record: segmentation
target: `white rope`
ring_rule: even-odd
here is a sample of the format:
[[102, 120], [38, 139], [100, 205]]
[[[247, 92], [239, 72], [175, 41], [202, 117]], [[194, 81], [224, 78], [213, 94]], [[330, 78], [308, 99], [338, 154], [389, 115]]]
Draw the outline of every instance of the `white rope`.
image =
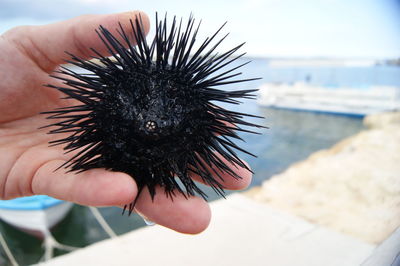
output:
[[43, 245], [45, 249], [44, 254], [41, 260], [47, 261], [49, 260], [53, 257], [54, 249], [64, 250], [70, 252], [79, 249], [79, 248], [66, 245], [59, 243], [52, 235], [50, 231], [46, 228], [43, 230], [41, 230], [44, 237]]
[[99, 223], [100, 225], [103, 229], [109, 236], [111, 238], [113, 238], [117, 237], [116, 233], [115, 233], [105, 220], [97, 208], [88, 206], [90, 207], [89, 208], [96, 219]]
[[18, 264], [10, 250], [1, 232], [0, 233], [0, 241], [3, 248], [9, 260], [13, 266], [18, 266]]

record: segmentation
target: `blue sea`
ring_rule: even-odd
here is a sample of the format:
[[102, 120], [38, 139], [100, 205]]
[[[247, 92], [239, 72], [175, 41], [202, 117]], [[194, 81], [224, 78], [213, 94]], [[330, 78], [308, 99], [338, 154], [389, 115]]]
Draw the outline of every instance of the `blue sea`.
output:
[[[262, 116], [266, 119], [250, 119], [268, 128], [260, 131], [261, 135], [240, 134], [247, 142], [241, 143], [242, 147], [258, 156], [256, 159], [242, 153], [242, 158], [247, 160], [255, 173], [251, 186], [257, 186], [272, 176], [281, 172], [294, 163], [305, 159], [313, 152], [330, 147], [339, 141], [358, 132], [363, 129], [362, 121], [358, 118], [306, 112], [297, 112], [285, 110], [270, 109], [258, 106], [254, 101], [245, 100], [242, 105], [234, 106], [235, 110]], [[288, 83], [294, 83], [300, 81], [307, 81], [313, 85], [328, 87], [334, 89], [340, 87], [350, 87], [356, 89], [361, 89], [373, 86], [395, 86], [400, 88], [400, 68], [392, 66], [346, 67], [288, 67], [270, 68], [268, 59], [252, 59], [251, 63], [242, 68], [243, 78], [250, 78], [261, 77], [261, 80], [230, 86], [230, 89], [249, 89], [256, 88], [265, 82]], [[82, 247], [106, 238], [107, 237], [87, 208], [76, 205], [66, 219], [54, 228], [54, 235], [59, 242], [70, 245]], [[20, 265], [36, 263], [42, 254], [41, 241], [31, 236], [17, 230], [1, 222], [1, 229]], [[118, 235], [146, 225], [138, 215], [122, 216], [120, 208], [102, 208], [101, 211], [105, 218]], [[1, 249], [0, 265], [7, 265], [4, 253]], [[206, 190], [209, 192], [211, 201], [218, 198], [212, 191]]]

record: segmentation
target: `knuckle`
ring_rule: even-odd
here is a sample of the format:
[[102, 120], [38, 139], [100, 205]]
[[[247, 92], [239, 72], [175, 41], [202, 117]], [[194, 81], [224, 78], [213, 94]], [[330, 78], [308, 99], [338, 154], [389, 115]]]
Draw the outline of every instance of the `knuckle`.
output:
[[18, 26], [9, 30], [1, 36], [8, 41], [17, 48], [18, 51], [25, 56], [30, 59], [42, 70], [47, 71], [51, 69], [55, 64], [48, 56], [41, 46], [37, 44], [35, 40], [35, 30], [39, 29], [38, 26]]
[[19, 39], [25, 37], [28, 31], [34, 26], [28, 26], [24, 25], [22, 26], [17, 26], [6, 31], [3, 35], [6, 39], [13, 40]]

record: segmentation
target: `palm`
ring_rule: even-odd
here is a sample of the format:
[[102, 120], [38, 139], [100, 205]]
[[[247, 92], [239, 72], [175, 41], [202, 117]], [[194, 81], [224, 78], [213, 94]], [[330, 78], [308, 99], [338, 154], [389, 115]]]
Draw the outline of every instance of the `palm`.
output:
[[0, 40], [0, 56], [1, 60], [0, 69], [2, 76], [0, 87], [0, 159], [2, 166], [0, 172], [1, 176], [7, 175], [7, 179], [0, 179], [4, 182], [1, 196], [6, 199], [21, 196], [32, 195], [33, 193], [29, 180], [24, 179], [19, 176], [32, 177], [23, 172], [32, 170], [36, 165], [46, 163], [39, 154], [48, 154], [45, 159], [47, 161], [58, 159], [62, 159], [64, 156], [60, 148], [49, 148], [47, 144], [50, 136], [37, 129], [45, 124], [44, 117], [38, 113], [48, 108], [52, 108], [62, 103], [57, 91], [42, 86], [50, 81], [48, 73], [50, 69], [45, 70], [41, 68], [42, 66], [33, 60], [18, 41], [13, 37], [21, 30], [17, 30], [3, 36]]

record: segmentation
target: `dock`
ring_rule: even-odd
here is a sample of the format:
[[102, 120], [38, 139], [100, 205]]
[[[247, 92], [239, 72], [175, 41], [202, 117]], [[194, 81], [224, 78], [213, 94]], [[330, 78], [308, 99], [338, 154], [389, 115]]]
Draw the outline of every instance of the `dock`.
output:
[[213, 217], [209, 228], [204, 232], [198, 235], [188, 235], [180, 234], [157, 225], [140, 229], [112, 239], [106, 240], [63, 256], [57, 257], [46, 263], [39, 264], [49, 266], [78, 265], [171, 265], [179, 266], [230, 265], [271, 265], [338, 266], [350, 266], [359, 265], [370, 256], [376, 246], [357, 239], [308, 222], [304, 220], [256, 202], [239, 193], [231, 195], [225, 200], [221, 200], [211, 203]]
[[297, 111], [303, 111], [341, 115], [360, 117], [377, 113], [400, 110], [400, 88], [383, 86], [379, 87], [362, 88], [329, 88], [314, 86], [307, 83], [298, 82], [294, 84], [263, 84], [259, 89], [257, 102], [261, 105], [273, 108], [285, 109]]

